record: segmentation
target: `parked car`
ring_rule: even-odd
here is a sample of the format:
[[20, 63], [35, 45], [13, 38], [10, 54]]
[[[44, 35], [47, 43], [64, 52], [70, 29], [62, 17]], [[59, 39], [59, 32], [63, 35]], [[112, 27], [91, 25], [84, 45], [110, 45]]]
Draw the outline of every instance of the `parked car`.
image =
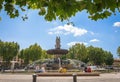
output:
[[106, 66], [105, 69], [113, 69], [113, 66]]
[[91, 71], [93, 71], [97, 70], [97, 66], [87, 66], [91, 68]]

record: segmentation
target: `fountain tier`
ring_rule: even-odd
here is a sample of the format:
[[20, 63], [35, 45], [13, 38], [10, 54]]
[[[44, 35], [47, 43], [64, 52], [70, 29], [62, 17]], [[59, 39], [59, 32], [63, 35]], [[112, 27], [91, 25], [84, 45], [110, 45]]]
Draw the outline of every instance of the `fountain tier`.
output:
[[64, 49], [60, 49], [61, 45], [60, 44], [60, 37], [56, 37], [56, 40], [55, 49], [51, 49], [47, 50], [47, 53], [53, 55], [64, 55], [68, 53], [68, 50]]

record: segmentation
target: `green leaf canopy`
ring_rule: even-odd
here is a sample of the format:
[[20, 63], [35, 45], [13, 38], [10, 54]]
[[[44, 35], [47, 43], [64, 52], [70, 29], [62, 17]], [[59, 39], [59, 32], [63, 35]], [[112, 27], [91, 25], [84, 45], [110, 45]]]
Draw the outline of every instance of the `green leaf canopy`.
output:
[[[57, 19], [62, 20], [60, 21], [66, 20], [73, 16], [76, 16], [74, 15], [78, 12], [81, 12], [85, 10], [89, 15], [88, 17], [93, 20], [103, 19], [108, 17], [112, 15], [112, 14], [116, 14], [116, 12], [120, 12], [120, 0], [0, 0], [0, 11], [2, 10], [6, 11], [7, 15], [11, 16], [10, 17], [10, 18], [14, 18], [20, 16], [20, 13], [23, 12], [27, 11], [28, 10], [38, 10], [38, 14], [41, 16], [45, 16], [43, 17], [48, 21], [56, 20]], [[26, 15], [22, 17], [23, 19], [23, 20], [27, 19]]]

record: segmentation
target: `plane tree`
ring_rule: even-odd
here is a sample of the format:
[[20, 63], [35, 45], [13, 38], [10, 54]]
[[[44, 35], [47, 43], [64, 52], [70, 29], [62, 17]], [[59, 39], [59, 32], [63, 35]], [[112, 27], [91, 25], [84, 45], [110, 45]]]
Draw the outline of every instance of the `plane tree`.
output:
[[0, 41], [0, 57], [2, 60], [3, 61], [2, 64], [8, 66], [10, 65], [10, 60], [11, 62], [14, 58], [15, 57], [18, 55], [19, 49], [19, 44], [15, 42], [6, 42]]
[[[88, 13], [88, 17], [93, 20], [103, 19], [108, 17], [112, 15], [113, 13], [115, 16], [116, 12], [120, 12], [120, 0], [0, 0], [0, 11], [4, 11], [11, 17], [9, 18], [14, 18], [20, 16], [21, 13], [29, 10], [38, 10], [38, 14], [41, 16], [44, 16], [45, 20], [50, 21], [58, 19], [62, 21], [64, 20], [68, 20], [70, 17], [75, 16], [77, 12], [87, 11], [86, 12]], [[23, 15], [25, 16], [22, 16], [23, 20], [24, 20], [28, 18], [27, 15]], [[0, 20], [2, 18], [1, 16]]]
[[23, 59], [24, 61], [25, 66], [26, 65], [32, 62], [41, 58], [42, 53], [42, 49], [36, 42], [34, 45], [30, 45], [29, 48], [23, 49], [20, 51], [19, 58]]
[[76, 43], [76, 44], [70, 47], [67, 55], [68, 58], [80, 60], [84, 62], [87, 62], [87, 50], [85, 45], [84, 44]]
[[120, 45], [117, 49], [117, 53], [120, 58]]
[[104, 61], [106, 65], [112, 65], [114, 61], [113, 54], [111, 52], [105, 51], [104, 51], [104, 59], [105, 57]]
[[113, 54], [110, 52], [106, 51], [101, 48], [97, 47], [90, 46], [88, 47], [87, 48], [88, 55], [89, 61], [90, 63], [96, 65], [105, 65], [103, 64], [108, 65], [112, 65], [113, 63], [114, 58], [113, 60]]
[[102, 48], [95, 47], [91, 46], [90, 46], [86, 49], [88, 49], [88, 54], [89, 62], [91, 62], [93, 64], [98, 65], [102, 65], [104, 62], [104, 52]]

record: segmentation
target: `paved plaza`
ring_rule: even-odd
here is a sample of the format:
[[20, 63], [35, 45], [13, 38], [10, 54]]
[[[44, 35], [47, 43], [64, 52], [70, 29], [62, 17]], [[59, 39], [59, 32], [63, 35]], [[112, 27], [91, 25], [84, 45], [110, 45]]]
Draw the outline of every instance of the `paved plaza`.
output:
[[[105, 74], [100, 74], [100, 76], [78, 76], [77, 78], [77, 82], [120, 82], [120, 73], [111, 73], [107, 74], [109, 73], [103, 73]], [[0, 82], [32, 82], [32, 74], [26, 75], [28, 74], [0, 74]], [[73, 82], [73, 77], [69, 76], [70, 77], [37, 77], [37, 82]]]

